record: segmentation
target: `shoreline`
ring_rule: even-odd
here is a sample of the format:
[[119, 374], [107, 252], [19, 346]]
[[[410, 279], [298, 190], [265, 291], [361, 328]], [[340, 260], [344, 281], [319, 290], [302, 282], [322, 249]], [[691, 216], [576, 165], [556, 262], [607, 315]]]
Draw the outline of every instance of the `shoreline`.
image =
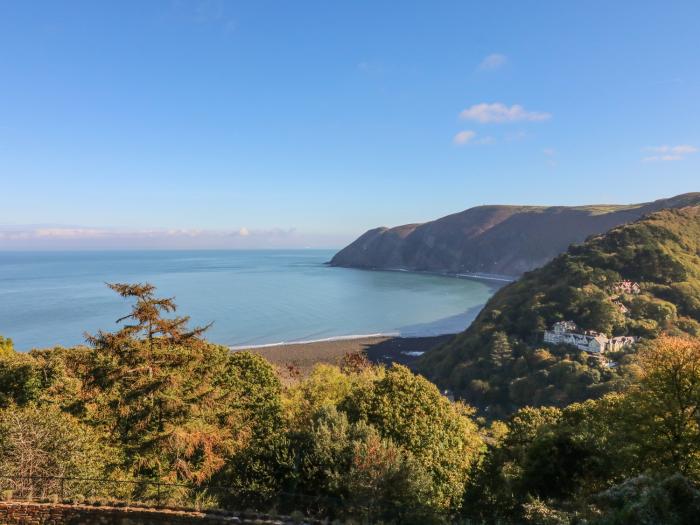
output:
[[284, 378], [290, 381], [294, 379], [290, 373], [292, 368], [303, 377], [310, 373], [314, 365], [321, 363], [340, 365], [347, 354], [364, 353], [371, 363], [387, 365], [397, 363], [410, 367], [423, 353], [450, 340], [455, 334], [420, 337], [403, 337], [392, 335], [375, 335], [318, 341], [285, 343], [255, 347], [251, 346], [240, 348], [236, 351], [246, 350], [264, 357], [279, 368]]
[[376, 271], [399, 272], [439, 276], [453, 278], [465, 278], [478, 280], [495, 281], [506, 283], [511, 283], [517, 281], [520, 277], [501, 274], [496, 274], [476, 272], [453, 272], [434, 270], [418, 270], [407, 268], [364, 267], [356, 266], [334, 265], [329, 261], [324, 264], [330, 267], [351, 269], [367, 271]]
[[254, 350], [283, 346], [302, 345], [321, 343], [331, 343], [337, 341], [349, 341], [361, 339], [387, 338], [396, 337], [401, 337], [398, 332], [375, 333], [351, 335], [331, 336], [325, 338], [302, 340], [284, 341], [269, 343], [229, 346], [229, 349], [233, 351]]

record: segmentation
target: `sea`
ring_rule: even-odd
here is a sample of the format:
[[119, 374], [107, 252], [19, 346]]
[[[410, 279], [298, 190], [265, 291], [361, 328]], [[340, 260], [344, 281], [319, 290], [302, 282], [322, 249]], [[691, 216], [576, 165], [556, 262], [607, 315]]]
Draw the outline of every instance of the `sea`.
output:
[[12, 338], [18, 351], [85, 343], [85, 334], [119, 329], [115, 321], [129, 312], [130, 303], [109, 289], [105, 283], [150, 283], [156, 286], [158, 296], [175, 298], [179, 315], [189, 315], [193, 326], [214, 322], [205, 336], [211, 341], [237, 348], [286, 343], [381, 335], [413, 337], [456, 333], [466, 328], [481, 308], [503, 282], [398, 271], [374, 271], [333, 267], [327, 264], [334, 250], [301, 250], [189, 251], [146, 251], [0, 252], [0, 335]]

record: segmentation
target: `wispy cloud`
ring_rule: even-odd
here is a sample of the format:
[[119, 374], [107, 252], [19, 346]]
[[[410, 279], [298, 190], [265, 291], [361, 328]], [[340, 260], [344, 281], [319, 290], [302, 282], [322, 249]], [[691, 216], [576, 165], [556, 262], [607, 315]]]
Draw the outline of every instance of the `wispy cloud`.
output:
[[456, 145], [465, 145], [472, 141], [476, 135], [476, 132], [469, 130], [464, 130], [457, 133], [453, 138], [453, 143]]
[[534, 122], [547, 120], [551, 118], [551, 113], [535, 111], [528, 111], [523, 106], [515, 104], [509, 107], [502, 103], [480, 103], [463, 110], [460, 114], [460, 119], [475, 121], [481, 123], [507, 123], [523, 121], [527, 121]]
[[699, 150], [697, 147], [690, 145], [677, 145], [675, 146], [664, 145], [660, 146], [648, 147], [644, 150], [655, 154], [642, 158], [643, 162], [653, 162], [676, 161], [683, 160], [687, 155], [695, 153]]
[[322, 246], [339, 246], [350, 240], [338, 236], [326, 235], [305, 234], [293, 228], [250, 229], [246, 227], [219, 230], [197, 229], [128, 229], [41, 225], [35, 226], [0, 226], [0, 249], [103, 249], [160, 248], [173, 249], [184, 248], [260, 248]]
[[477, 133], [472, 130], [464, 130], [455, 134], [452, 140], [453, 144], [457, 146], [464, 146], [468, 144], [475, 145], [488, 145], [493, 144], [497, 141], [494, 137], [490, 136], [477, 137]]
[[496, 70], [500, 68], [506, 64], [508, 60], [506, 56], [502, 54], [497, 53], [493, 53], [485, 57], [481, 62], [478, 67], [479, 70], [486, 71], [491, 71]]

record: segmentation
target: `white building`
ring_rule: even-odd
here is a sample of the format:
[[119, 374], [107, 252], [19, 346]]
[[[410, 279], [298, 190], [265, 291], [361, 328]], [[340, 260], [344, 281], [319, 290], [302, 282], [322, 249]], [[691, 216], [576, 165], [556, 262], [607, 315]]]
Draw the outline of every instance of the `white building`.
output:
[[552, 344], [565, 344], [573, 346], [580, 350], [592, 353], [601, 353], [613, 351], [617, 351], [636, 342], [637, 337], [626, 336], [609, 338], [605, 335], [600, 333], [591, 331], [581, 332], [577, 325], [571, 321], [561, 321], [554, 324], [551, 330], [544, 331], [544, 342]]

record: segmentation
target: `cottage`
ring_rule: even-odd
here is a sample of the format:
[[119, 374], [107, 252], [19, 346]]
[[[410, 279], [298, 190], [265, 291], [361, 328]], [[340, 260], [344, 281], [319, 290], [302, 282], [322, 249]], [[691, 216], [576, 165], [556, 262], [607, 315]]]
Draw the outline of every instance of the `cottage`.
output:
[[626, 305], [619, 301], [613, 301], [613, 303], [618, 309], [622, 314], [626, 315], [630, 312]]
[[628, 280], [622, 280], [612, 285], [611, 289], [614, 294], [618, 295], [628, 294], [635, 295], [639, 294], [641, 290], [639, 284], [635, 282]]

